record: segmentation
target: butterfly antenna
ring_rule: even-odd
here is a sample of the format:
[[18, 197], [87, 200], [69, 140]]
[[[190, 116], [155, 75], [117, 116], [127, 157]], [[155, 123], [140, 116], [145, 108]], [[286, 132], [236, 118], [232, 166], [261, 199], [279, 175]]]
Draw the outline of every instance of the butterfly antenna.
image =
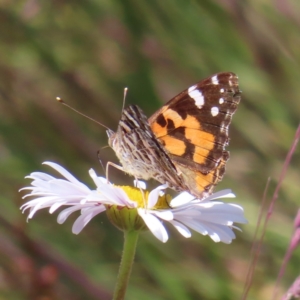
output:
[[98, 150], [97, 153], [97, 157], [100, 164], [102, 168], [104, 173], [105, 173], [106, 170], [105, 169], [100, 155], [100, 151], [104, 148], [101, 148], [101, 150]]
[[124, 109], [125, 106], [127, 93], [128, 92], [128, 88], [126, 86], [124, 89], [123, 99], [122, 110], [122, 114]]
[[69, 105], [65, 102], [64, 102], [62, 98], [58, 97], [56, 97], [56, 100], [60, 103], [82, 116], [90, 120], [107, 129], [110, 130], [110, 128], [109, 128], [105, 125], [98, 121], [82, 113]]

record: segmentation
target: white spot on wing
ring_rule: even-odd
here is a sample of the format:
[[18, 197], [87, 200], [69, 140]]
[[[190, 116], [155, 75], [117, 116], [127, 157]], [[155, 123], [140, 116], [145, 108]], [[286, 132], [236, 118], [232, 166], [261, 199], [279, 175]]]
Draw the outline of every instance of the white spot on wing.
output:
[[188, 93], [189, 93], [196, 89], [197, 87], [197, 85], [194, 85], [188, 88]]
[[223, 104], [224, 103], [224, 99], [222, 98], [219, 99], [219, 104]]
[[219, 83], [217, 75], [216, 75], [211, 78], [212, 84], [217, 85]]
[[220, 89], [220, 93], [224, 93], [225, 90], [222, 88]]
[[217, 116], [219, 113], [219, 108], [217, 107], [212, 107], [211, 109], [211, 113], [213, 117]]
[[195, 104], [198, 108], [202, 108], [202, 107], [204, 104], [205, 100], [203, 95], [199, 89], [198, 90], [196, 84], [188, 89], [188, 93], [191, 98], [194, 99], [195, 103]]

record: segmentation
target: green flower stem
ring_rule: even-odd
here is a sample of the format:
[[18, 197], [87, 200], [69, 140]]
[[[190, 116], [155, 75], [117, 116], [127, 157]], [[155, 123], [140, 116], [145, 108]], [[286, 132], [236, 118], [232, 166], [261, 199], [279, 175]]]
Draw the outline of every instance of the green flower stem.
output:
[[125, 231], [124, 234], [124, 245], [121, 262], [120, 264], [118, 277], [114, 292], [113, 300], [121, 300], [125, 299], [125, 295], [129, 280], [129, 279], [131, 272], [135, 254], [139, 231], [135, 230], [131, 230], [129, 231]]

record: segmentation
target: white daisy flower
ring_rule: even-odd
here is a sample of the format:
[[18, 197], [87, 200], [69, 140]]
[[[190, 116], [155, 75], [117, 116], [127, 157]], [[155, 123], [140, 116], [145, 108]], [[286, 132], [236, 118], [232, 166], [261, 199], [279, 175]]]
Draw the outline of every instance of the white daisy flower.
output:
[[95, 184], [97, 189], [91, 189], [79, 181], [64, 168], [54, 162], [45, 162], [45, 164], [53, 168], [62, 175], [64, 179], [57, 178], [42, 172], [35, 172], [26, 177], [32, 179], [31, 185], [20, 190], [31, 191], [22, 198], [33, 197], [33, 199], [20, 206], [23, 212], [29, 209], [28, 219], [31, 219], [38, 210], [48, 207], [51, 214], [62, 206], [70, 206], [60, 212], [57, 219], [58, 223], [62, 224], [68, 217], [72, 213], [79, 210], [81, 214], [73, 224], [72, 232], [78, 234], [88, 223], [95, 216], [105, 211], [112, 222], [119, 228], [123, 230], [142, 230], [147, 228], [161, 241], [165, 243], [168, 239], [168, 234], [164, 225], [163, 221], [170, 223], [186, 238], [192, 236], [189, 228], [204, 235], [208, 235], [216, 242], [230, 243], [236, 237], [232, 229], [238, 229], [233, 223], [248, 223], [244, 217], [243, 208], [235, 204], [225, 203], [218, 201], [214, 201], [215, 199], [235, 197], [230, 190], [224, 190], [213, 194], [201, 201], [185, 191], [173, 199], [163, 191], [168, 187], [164, 184], [151, 191], [144, 190], [145, 184], [141, 182], [135, 182], [138, 187], [114, 186], [104, 178], [97, 176], [92, 168], [89, 173]]

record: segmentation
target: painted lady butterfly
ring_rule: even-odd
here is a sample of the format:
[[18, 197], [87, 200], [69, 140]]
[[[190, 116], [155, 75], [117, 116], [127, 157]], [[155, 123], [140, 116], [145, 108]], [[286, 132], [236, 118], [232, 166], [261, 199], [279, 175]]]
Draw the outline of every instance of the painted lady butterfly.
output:
[[114, 150], [122, 165], [122, 170], [139, 179], [146, 179], [153, 178], [162, 183], [167, 183], [169, 187], [177, 191], [187, 191], [201, 199], [212, 193], [214, 186], [223, 178], [226, 163], [229, 157], [229, 152], [224, 150], [229, 141], [228, 130], [233, 115], [236, 110], [241, 98], [241, 93], [238, 86], [238, 78], [234, 73], [225, 72], [216, 74], [195, 84], [172, 99], [148, 119], [139, 107], [134, 105], [130, 106], [124, 110], [116, 132], [107, 129], [109, 144]]

